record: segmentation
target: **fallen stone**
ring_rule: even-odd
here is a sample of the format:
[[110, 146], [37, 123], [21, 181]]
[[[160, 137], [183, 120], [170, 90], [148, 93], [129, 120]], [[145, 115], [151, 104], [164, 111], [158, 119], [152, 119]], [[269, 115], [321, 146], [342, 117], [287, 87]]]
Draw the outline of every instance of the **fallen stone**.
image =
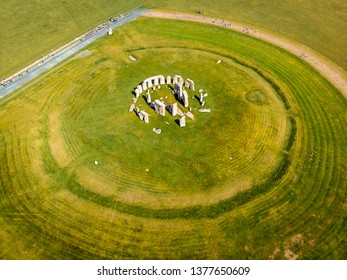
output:
[[152, 128], [154, 129], [152, 131], [157, 134], [161, 134], [161, 129]]
[[193, 120], [195, 120], [194, 116], [191, 112], [187, 112], [186, 115], [188, 117]]

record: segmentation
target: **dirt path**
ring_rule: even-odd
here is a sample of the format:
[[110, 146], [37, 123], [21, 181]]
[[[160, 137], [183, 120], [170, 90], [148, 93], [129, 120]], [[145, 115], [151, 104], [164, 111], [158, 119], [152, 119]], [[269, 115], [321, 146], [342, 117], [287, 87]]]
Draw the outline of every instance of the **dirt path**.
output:
[[237, 23], [221, 19], [213, 18], [197, 15], [180, 13], [166, 12], [155, 10], [150, 10], [143, 16], [151, 17], [169, 19], [175, 19], [184, 20], [207, 23], [242, 32], [269, 42], [282, 48], [300, 57], [306, 61], [322, 74], [328, 80], [347, 98], [347, 72], [341, 67], [304, 45], [275, 36], [263, 30], [256, 30]]

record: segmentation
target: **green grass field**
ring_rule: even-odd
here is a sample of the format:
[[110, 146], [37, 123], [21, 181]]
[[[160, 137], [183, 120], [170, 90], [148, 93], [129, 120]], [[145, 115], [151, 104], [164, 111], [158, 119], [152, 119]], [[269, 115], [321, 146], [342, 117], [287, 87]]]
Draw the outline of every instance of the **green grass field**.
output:
[[[88, 47], [90, 54], [57, 67], [0, 107], [0, 249], [1, 259], [305, 259], [346, 259], [346, 195], [347, 179], [346, 152], [347, 102], [338, 91], [311, 67], [296, 57], [272, 45], [239, 33], [204, 24], [143, 18], [117, 29], [113, 36], [101, 39]], [[189, 98], [196, 121], [188, 120], [186, 127], [180, 128], [173, 117], [160, 117], [148, 108], [143, 99], [138, 103], [151, 114], [149, 125], [142, 122], [128, 108], [132, 101], [132, 89], [144, 79], [157, 74], [171, 75], [178, 74], [195, 80], [197, 96], [200, 88], [208, 92], [206, 107], [211, 108], [211, 113], [198, 113], [198, 100]], [[169, 88], [164, 87], [151, 95], [172, 98]], [[162, 129], [160, 136], [152, 132], [153, 127]], [[130, 61], [128, 55], [136, 56], [137, 62]]]
[[267, 1], [251, 0], [247, 1], [237, 0], [197, 1], [177, 0], [173, 6], [172, 1], [162, 0], [154, 0], [144, 1], [140, 0], [120, 1], [105, 0], [93, 1], [80, 0], [68, 1], [25, 1], [14, 0], [1, 3], [0, 26], [0, 78], [10, 75], [24, 66], [37, 59], [51, 50], [57, 48], [102, 21], [141, 4], [150, 7], [181, 12], [190, 12], [194, 13], [198, 10], [203, 10], [207, 16], [214, 16], [226, 19], [234, 20], [257, 26], [271, 31], [309, 46], [347, 70], [347, 56], [345, 49], [347, 42], [347, 20], [347, 5], [343, 1], [313, 0], [302, 1], [298, 0], [282, 1]]
[[65, 0], [59, 1], [52, 0], [24, 1], [16, 0], [14, 1], [4, 1], [1, 3], [0, 24], [0, 81], [5, 76], [10, 75], [27, 65], [38, 59], [43, 55], [47, 55], [52, 49], [56, 49], [67, 43], [73, 39], [111, 17], [117, 16], [121, 13], [127, 12], [143, 2], [142, 0], [117, 1], [111, 0], [79, 0], [69, 1]]
[[204, 15], [209, 16], [213, 16], [245, 23], [245, 25], [249, 24], [270, 30], [276, 33], [306, 45], [324, 55], [347, 70], [347, 55], [344, 48], [347, 44], [347, 22], [345, 19], [347, 16], [347, 4], [345, 1], [307, 0], [268, 1], [250, 0], [246, 1], [238, 0], [221, 0], [211, 1], [207, 0], [197, 1], [181, 0], [175, 1], [175, 5], [172, 5], [172, 1], [166, 0], [148, 0], [148, 5], [153, 4], [154, 7], [167, 10], [195, 13], [197, 11], [204, 11]]

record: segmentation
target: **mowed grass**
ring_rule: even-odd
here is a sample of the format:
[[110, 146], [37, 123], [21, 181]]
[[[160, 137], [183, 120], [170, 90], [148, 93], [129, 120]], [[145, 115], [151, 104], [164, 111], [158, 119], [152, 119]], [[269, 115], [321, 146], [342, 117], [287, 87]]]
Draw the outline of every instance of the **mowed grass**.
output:
[[64, 1], [45, 0], [35, 1], [2, 1], [1, 5], [0, 24], [0, 80], [4, 77], [12, 74], [28, 64], [38, 59], [43, 55], [47, 55], [51, 50], [60, 47], [103, 21], [128, 11], [139, 5], [144, 1], [139, 0], [121, 1], [108, 0], [88, 1], [84, 0]]
[[347, 44], [347, 34], [345, 31], [347, 28], [347, 3], [343, 1], [313, 0], [266, 1], [252, 0], [245, 1], [241, 0], [221, 0], [211, 1], [205, 0], [199, 1], [179, 0], [173, 5], [171, 0], [149, 0], [147, 4], [159, 9], [192, 13], [199, 11], [203, 11], [205, 16], [234, 20], [242, 22], [247, 26], [249, 24], [254, 26], [272, 31], [282, 36], [304, 44], [324, 55], [347, 70], [347, 55], [344, 48]]
[[341, 66], [347, 70], [347, 56], [345, 49], [347, 42], [347, 23], [345, 19], [347, 15], [347, 4], [343, 1], [313, 0], [302, 1], [298, 0], [282, 1], [265, 1], [253, 0], [245, 1], [239, 0], [195, 1], [179, 0], [174, 2], [166, 0], [154, 0], [144, 1], [140, 0], [120, 1], [105, 0], [97, 1], [78, 0], [74, 1], [20, 1], [16, 0], [1, 2], [0, 27], [0, 77], [8, 76], [20, 69], [27, 64], [39, 58], [43, 54], [47, 54], [51, 49], [55, 49], [102, 21], [110, 17], [129, 10], [138, 5], [143, 5], [148, 7], [180, 12], [196, 13], [196, 11], [204, 11], [204, 15], [242, 22], [266, 29], [309, 46]]
[[[286, 52], [271, 45], [228, 30], [201, 24], [149, 19], [141, 19], [119, 28], [113, 36], [102, 39], [90, 46], [91, 54], [56, 69], [12, 100], [2, 105], [0, 110], [1, 196], [0, 234], [3, 241], [0, 252], [3, 259], [105, 259], [266, 259], [271, 258], [346, 259], [346, 160], [346, 100], [322, 77], [308, 65]], [[186, 128], [179, 128], [172, 118], [163, 119], [151, 112], [150, 125], [144, 124], [133, 114], [127, 112], [131, 101], [133, 87], [146, 77], [160, 73], [172, 75], [178, 73], [195, 80], [197, 89], [202, 88], [210, 94], [206, 99], [211, 114], [195, 114], [197, 120], [188, 122]], [[162, 134], [156, 135], [151, 130], [153, 126], [162, 128]], [[165, 97], [171, 92], [164, 87], [158, 94]], [[133, 54], [138, 60], [134, 63], [127, 57]], [[198, 109], [197, 100], [190, 99], [192, 105]], [[101, 162], [95, 167], [94, 160]]]

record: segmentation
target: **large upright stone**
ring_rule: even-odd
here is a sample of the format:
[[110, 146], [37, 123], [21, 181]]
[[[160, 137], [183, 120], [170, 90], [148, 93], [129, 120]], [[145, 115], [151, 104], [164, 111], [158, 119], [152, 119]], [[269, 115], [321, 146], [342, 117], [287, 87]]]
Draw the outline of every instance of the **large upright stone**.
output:
[[133, 104], [131, 104], [129, 110], [129, 112], [131, 112], [135, 109], [135, 105]]
[[145, 80], [142, 84], [142, 86], [143, 90], [147, 90], [147, 83]]
[[183, 92], [182, 84], [178, 83], [175, 83], [174, 86], [174, 90], [175, 94], [179, 97], [177, 98], [180, 98], [181, 100]]
[[154, 79], [154, 86], [158, 86], [159, 85], [159, 81], [158, 77], [154, 77], [153, 81]]
[[138, 89], [140, 94], [142, 93], [143, 89], [141, 85], [138, 85], [137, 88]]
[[179, 121], [180, 128], [181, 127], [185, 127], [186, 125], [186, 121], [185, 116], [182, 116]]
[[189, 98], [187, 93], [184, 89], [183, 92], [183, 104], [185, 108], [186, 106], [186, 109], [189, 105], [189, 101], [188, 100]]
[[160, 85], [166, 84], [165, 83], [165, 77], [164, 76], [160, 76], [159, 79], [159, 81]]
[[195, 90], [194, 81], [190, 79], [187, 79], [186, 82], [188, 82], [189, 85], [188, 86], [191, 90]]
[[159, 100], [157, 99], [156, 99], [153, 104], [154, 106], [155, 112], [162, 116], [165, 116], [165, 104]]
[[175, 75], [174, 78], [174, 83], [176, 79], [176, 83], [178, 83], [182, 84], [182, 87], [184, 83], [184, 79], [179, 75]]
[[173, 84], [179, 83], [178, 82], [177, 76], [176, 74], [173, 78]]
[[169, 84], [167, 85], [172, 84], [171, 81], [171, 76], [167, 76], [167, 78], [166, 83]]
[[153, 86], [152, 80], [150, 78], [147, 82], [147, 88], [152, 88]]
[[204, 100], [203, 101], [204, 97], [204, 94], [202, 93], [200, 93], [200, 99], [199, 100], [200, 104], [202, 104]]
[[139, 97], [140, 93], [138, 88], [136, 88], [135, 91], [135, 95], [136, 99]]
[[190, 88], [190, 84], [188, 80], [189, 79], [187, 79], [184, 84], [184, 85], [186, 88]]
[[146, 100], [148, 104], [151, 103], [151, 95], [148, 91], [146, 94]]
[[175, 103], [171, 105], [171, 112], [172, 116], [176, 116], [178, 112], [178, 108], [177, 103]]

